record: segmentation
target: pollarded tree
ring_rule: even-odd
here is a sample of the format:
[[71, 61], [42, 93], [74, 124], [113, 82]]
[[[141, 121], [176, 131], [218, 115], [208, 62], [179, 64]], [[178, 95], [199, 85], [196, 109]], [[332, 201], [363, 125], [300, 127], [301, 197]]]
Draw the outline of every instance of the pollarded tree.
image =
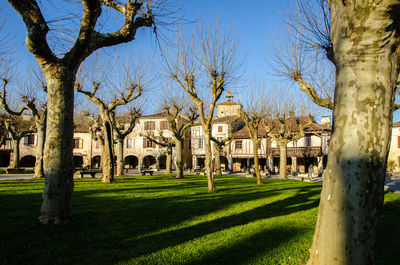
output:
[[[3, 90], [0, 94], [0, 104], [3, 108], [8, 114], [16, 116], [20, 116], [26, 111], [30, 112], [34, 119], [37, 137], [36, 160], [35, 165], [34, 176], [38, 178], [44, 177], [43, 159], [45, 139], [46, 126], [47, 112], [46, 104], [39, 108], [38, 107], [35, 101], [36, 101], [35, 94], [28, 90], [23, 93], [26, 94], [22, 97], [22, 101], [24, 105], [17, 111], [12, 110], [9, 106], [7, 102], [7, 98], [6, 87], [9, 81], [5, 78], [3, 78]], [[44, 91], [46, 91], [46, 86], [42, 85]]]
[[399, 17], [399, 1], [395, 0], [348, 1], [330, 0], [325, 2], [328, 6], [330, 51], [327, 56], [333, 64], [336, 72], [333, 111], [333, 128], [329, 146], [329, 153], [326, 170], [323, 176], [324, 184], [322, 191], [316, 228], [308, 265], [327, 264], [375, 264], [375, 251], [377, 230], [383, 201], [385, 174], [390, 143], [393, 112], [399, 107], [394, 101], [399, 71]]
[[[228, 87], [240, 66], [238, 59], [238, 55], [239, 49], [237, 40], [234, 39], [230, 31], [221, 32], [222, 30], [217, 29], [213, 31], [209, 30], [207, 31], [200, 29], [197, 35], [199, 39], [197, 41], [193, 36], [191, 42], [187, 41], [182, 35], [178, 41], [177, 50], [173, 58], [167, 56], [166, 63], [166, 68], [169, 75], [190, 97], [197, 107], [204, 135], [204, 139], [206, 155], [205, 165], [208, 183], [208, 192], [215, 192], [214, 176], [212, 165], [212, 149], [211, 145], [212, 129], [212, 121], [216, 104], [225, 88]], [[202, 86], [202, 75], [206, 79], [205, 83], [208, 83], [209, 88], [208, 97], [212, 96], [210, 102], [206, 102], [207, 97], [202, 96], [202, 93], [207, 91], [206, 87]]]
[[166, 174], [172, 174], [172, 156], [173, 148], [176, 144], [174, 139], [172, 137], [168, 137], [164, 136], [162, 131], [158, 131], [157, 135], [152, 131], [148, 131], [145, 133], [141, 133], [141, 136], [143, 136], [148, 140], [153, 143], [166, 148]]
[[[115, 111], [111, 111], [111, 124], [114, 130], [115, 136], [117, 143], [117, 149], [116, 153], [117, 161], [117, 165], [116, 176], [123, 176], [123, 171], [125, 166], [124, 163], [124, 143], [126, 136], [132, 132], [135, 127], [137, 119], [142, 115], [135, 107], [128, 115], [124, 115], [120, 117], [116, 117]], [[126, 128], [126, 123], [130, 125]]]
[[179, 101], [176, 97], [165, 101], [163, 108], [166, 114], [167, 120], [169, 125], [169, 129], [172, 133], [174, 137], [175, 146], [176, 162], [176, 179], [183, 179], [183, 154], [182, 156], [183, 143], [185, 136], [186, 131], [193, 123], [199, 116], [196, 109], [193, 107], [188, 107], [188, 115], [186, 115], [184, 109], [185, 109], [183, 101]]
[[22, 118], [18, 116], [11, 115], [5, 119], [5, 126], [10, 135], [13, 142], [13, 164], [10, 166], [13, 168], [19, 168], [20, 156], [20, 147], [19, 147], [21, 139], [28, 135], [33, 134], [36, 130], [32, 129], [33, 125], [31, 121], [29, 120], [25, 120]]
[[110, 183], [114, 183], [114, 172], [113, 168], [114, 164], [114, 146], [113, 125], [113, 120], [112, 116], [115, 115], [115, 111], [118, 106], [125, 105], [132, 101], [136, 99], [141, 95], [142, 89], [141, 85], [132, 83], [125, 90], [125, 92], [121, 92], [119, 97], [115, 96], [115, 98], [108, 104], [103, 100], [99, 97], [95, 95], [100, 86], [100, 83], [94, 83], [92, 92], [86, 91], [82, 89], [82, 85], [80, 83], [76, 83], [76, 90], [81, 93], [85, 95], [87, 99], [96, 104], [99, 110], [101, 121], [102, 123], [103, 139], [104, 142], [102, 152], [102, 182]]
[[289, 142], [296, 141], [305, 136], [305, 130], [310, 126], [312, 122], [312, 118], [304, 119], [304, 117], [295, 117], [293, 111], [286, 112], [276, 112], [274, 119], [262, 119], [266, 130], [266, 136], [272, 138], [278, 146], [280, 151], [280, 166], [279, 171], [281, 179], [287, 179], [287, 146]]
[[245, 98], [243, 103], [244, 107], [241, 111], [240, 115], [245, 124], [251, 140], [253, 145], [254, 163], [256, 176], [257, 180], [257, 184], [262, 184], [261, 176], [260, 172], [258, 152], [258, 146], [265, 137], [265, 135], [260, 134], [260, 129], [263, 119], [269, 114], [270, 110], [269, 104], [271, 104], [266, 98], [263, 93], [265, 89], [264, 84], [260, 82], [254, 82], [250, 86], [247, 97]]
[[[9, 0], [10, 5], [21, 15], [27, 29], [26, 45], [28, 49], [35, 57], [44, 73], [46, 78], [48, 98], [48, 119], [47, 124], [44, 161], [46, 182], [45, 183], [41, 213], [40, 222], [45, 224], [50, 223], [62, 224], [67, 223], [72, 213], [73, 170], [73, 117], [74, 89], [76, 74], [81, 63], [95, 51], [101, 48], [128, 42], [134, 39], [139, 28], [151, 27], [155, 30], [155, 25], [161, 12], [168, 6], [166, 1], [137, 1], [87, 0], [82, 0], [82, 16], [79, 31], [75, 40], [69, 48], [59, 51], [50, 45], [55, 44], [48, 41], [47, 34], [51, 32], [47, 21], [44, 17], [42, 10], [45, 4], [41, 7], [38, 1], [32, 0]], [[122, 15], [124, 21], [120, 28], [110, 33], [99, 32], [99, 19], [105, 7]], [[62, 53], [62, 58], [56, 55]], [[56, 21], [68, 21], [60, 19]], [[59, 43], [54, 43], [60, 47]]]

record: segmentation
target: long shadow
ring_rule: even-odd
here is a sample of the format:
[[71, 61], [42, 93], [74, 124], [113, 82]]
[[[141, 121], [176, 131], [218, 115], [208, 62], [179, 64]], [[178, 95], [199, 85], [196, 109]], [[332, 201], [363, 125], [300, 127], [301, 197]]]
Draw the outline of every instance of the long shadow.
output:
[[[271, 203], [242, 213], [219, 218], [212, 221], [206, 222], [176, 230], [164, 233], [146, 237], [141, 239], [132, 240], [125, 247], [132, 245], [138, 246], [136, 250], [136, 254], [132, 253], [130, 258], [132, 258], [152, 253], [167, 247], [172, 247], [199, 237], [209, 234], [217, 232], [237, 226], [244, 225], [258, 220], [263, 219], [286, 215], [300, 211], [304, 211], [316, 207], [318, 204], [319, 200], [309, 198], [319, 193], [319, 189], [315, 191], [304, 192], [289, 198]], [[159, 242], [157, 246], [148, 244], [147, 242]], [[299, 205], [300, 201], [303, 203]]]
[[[0, 264], [114, 264], [118, 261], [122, 261], [143, 255], [147, 255], [167, 247], [172, 247], [202, 236], [236, 226], [245, 224], [261, 219], [284, 215], [311, 208], [317, 206], [317, 200], [309, 198], [320, 193], [320, 188], [315, 186], [300, 187], [295, 185], [286, 189], [299, 190], [297, 195], [234, 215], [225, 216], [214, 220], [171, 231], [155, 233], [169, 228], [189, 219], [215, 212], [237, 203], [246, 202], [277, 195], [282, 189], [279, 185], [271, 186], [269, 190], [252, 186], [242, 190], [236, 194], [228, 194], [235, 191], [235, 184], [215, 194], [201, 193], [188, 195], [162, 196], [155, 192], [152, 197], [147, 198], [134, 196], [138, 187], [127, 188], [119, 188], [95, 189], [91, 191], [80, 191], [74, 192], [74, 203], [75, 215], [71, 225], [63, 227], [42, 226], [32, 221], [38, 218], [41, 200], [40, 192], [25, 194], [12, 194], [0, 197], [1, 202], [0, 209], [0, 230], [2, 235], [1, 244], [4, 248], [0, 257]], [[132, 197], [127, 197], [126, 191], [131, 189]], [[16, 255], [16, 249], [22, 249], [22, 255]], [[116, 194], [123, 191], [125, 195], [120, 198]], [[177, 185], [174, 189], [179, 189], [183, 186]], [[145, 236], [150, 233], [156, 234]]]
[[377, 242], [377, 264], [388, 265], [395, 265], [399, 264], [398, 254], [400, 247], [400, 231], [399, 227], [400, 221], [400, 199], [399, 195], [395, 194], [389, 194], [385, 196], [395, 199], [385, 202], [381, 219], [381, 222], [379, 226]]
[[[188, 264], [195, 265], [224, 264], [237, 265], [246, 264], [250, 264], [253, 259], [261, 255], [263, 255], [284, 244], [292, 238], [301, 233], [306, 233], [305, 229], [294, 228], [290, 229], [282, 227], [278, 229], [277, 228], [264, 230], [257, 233], [234, 244], [227, 247], [220, 248], [216, 250], [209, 255], [203, 258], [186, 263]], [[278, 264], [269, 262], [268, 264]]]

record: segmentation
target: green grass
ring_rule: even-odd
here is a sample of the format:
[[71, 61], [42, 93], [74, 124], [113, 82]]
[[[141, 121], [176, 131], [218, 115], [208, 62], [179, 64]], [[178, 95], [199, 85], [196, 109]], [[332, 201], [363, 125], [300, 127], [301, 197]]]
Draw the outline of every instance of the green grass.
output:
[[[204, 176], [187, 176], [182, 180], [176, 180], [173, 176], [131, 177], [117, 178], [117, 184], [101, 184], [98, 179], [76, 179], [73, 202], [74, 214], [71, 224], [64, 226], [43, 226], [36, 222], [40, 209], [43, 180], [9, 181], [0, 181], [0, 264], [208, 264], [302, 264], [307, 260], [315, 225], [319, 195], [321, 189], [321, 185], [288, 180], [265, 180], [263, 185], [257, 186], [254, 179], [230, 177], [218, 177], [216, 181], [217, 192], [212, 194], [207, 193], [207, 183]], [[387, 194], [378, 243], [378, 264], [399, 264], [395, 254], [400, 246], [398, 225], [400, 221], [400, 194]]]

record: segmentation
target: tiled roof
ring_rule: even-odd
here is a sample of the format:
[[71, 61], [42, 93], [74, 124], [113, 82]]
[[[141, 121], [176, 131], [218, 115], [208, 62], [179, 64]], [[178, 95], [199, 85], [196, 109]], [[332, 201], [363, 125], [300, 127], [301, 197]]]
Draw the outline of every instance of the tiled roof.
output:
[[400, 121], [393, 123], [392, 127], [400, 127]]
[[[289, 128], [294, 131], [299, 131], [299, 125], [308, 123], [309, 119], [309, 116], [298, 116], [300, 117], [295, 117], [290, 120], [289, 123]], [[325, 130], [331, 130], [331, 126], [323, 125], [316, 123], [314, 119], [312, 117], [312, 122], [310, 126], [306, 129], [306, 132], [313, 132]], [[239, 130], [238, 132], [234, 133], [233, 138], [238, 139], [248, 139], [249, 135], [247, 127], [246, 126]], [[266, 122], [272, 126], [273, 130], [277, 130], [279, 127], [279, 120], [275, 119], [268, 119]], [[258, 136], [260, 137], [264, 137], [266, 133], [266, 129], [263, 123], [260, 123], [259, 127], [258, 128]]]
[[217, 106], [220, 105], [240, 105], [242, 104], [232, 101], [225, 101], [227, 102], [218, 103]]
[[154, 114], [146, 115], [141, 116], [141, 118], [147, 119], [151, 119], [155, 118], [153, 119], [160, 118], [167, 118], [167, 116], [168, 116], [166, 112], [162, 112]]

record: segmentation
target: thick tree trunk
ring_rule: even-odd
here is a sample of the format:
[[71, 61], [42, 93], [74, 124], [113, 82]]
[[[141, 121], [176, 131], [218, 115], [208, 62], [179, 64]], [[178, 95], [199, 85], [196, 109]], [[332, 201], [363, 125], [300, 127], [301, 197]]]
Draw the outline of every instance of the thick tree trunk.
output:
[[331, 31], [337, 69], [334, 114], [333, 112], [333, 131], [329, 146], [329, 153], [326, 171], [323, 176], [324, 184], [321, 195], [318, 218], [308, 265], [335, 264], [368, 265], [375, 264], [375, 255], [376, 235], [380, 212], [383, 201], [385, 172], [391, 134], [392, 106], [398, 73], [398, 58], [395, 53], [398, 37], [393, 26], [392, 14], [391, 7], [399, 5], [397, 1], [381, 1], [379, 5], [367, 1], [352, 3], [347, 8], [340, 3], [330, 5], [332, 14]]
[[124, 138], [117, 138], [117, 169], [116, 176], [123, 176], [124, 174], [124, 157], [123, 153], [124, 143]]
[[209, 130], [204, 130], [204, 140], [206, 156], [205, 162], [205, 166], [208, 184], [208, 192], [215, 192], [215, 188], [213, 171], [212, 164], [212, 159], [211, 140], [211, 131]]
[[281, 180], [282, 179], [287, 179], [287, 147], [286, 143], [281, 143], [283, 144], [277, 144], [279, 145], [280, 153], [280, 167], [279, 172]]
[[19, 137], [15, 138], [17, 139], [13, 139], [13, 159], [12, 168], [19, 168], [20, 156], [20, 146], [19, 148], [21, 138]]
[[168, 147], [167, 145], [166, 160], [166, 174], [172, 174], [172, 147], [170, 144]]
[[39, 219], [41, 223], [47, 223], [62, 224], [67, 223], [72, 213], [73, 173], [74, 175], [73, 160], [73, 115], [74, 89], [75, 73], [61, 67], [52, 66], [52, 68], [44, 69], [47, 83], [47, 96], [48, 100], [47, 107], [47, 123], [44, 160], [44, 167], [45, 183], [42, 198], [41, 215]]
[[40, 178], [44, 177], [43, 157], [44, 152], [45, 136], [45, 120], [43, 123], [36, 123], [37, 135], [37, 142], [36, 159], [34, 173], [35, 178]]
[[216, 172], [216, 176], [221, 176], [222, 174], [221, 167], [220, 150], [217, 145], [217, 144], [214, 143], [214, 161]]
[[175, 138], [175, 144], [176, 162], [176, 177], [177, 179], [181, 179], [183, 178], [183, 174], [182, 149], [182, 143], [183, 139], [179, 139]]
[[102, 115], [103, 124], [104, 142], [102, 154], [103, 154], [102, 159], [102, 182], [109, 183], [113, 183], [114, 181], [114, 162], [113, 141], [112, 128], [110, 123], [107, 118], [106, 114]]
[[260, 185], [262, 184], [262, 181], [260, 171], [259, 165], [258, 150], [258, 139], [252, 139], [253, 144], [254, 162], [255, 172], [256, 174], [257, 184]]

